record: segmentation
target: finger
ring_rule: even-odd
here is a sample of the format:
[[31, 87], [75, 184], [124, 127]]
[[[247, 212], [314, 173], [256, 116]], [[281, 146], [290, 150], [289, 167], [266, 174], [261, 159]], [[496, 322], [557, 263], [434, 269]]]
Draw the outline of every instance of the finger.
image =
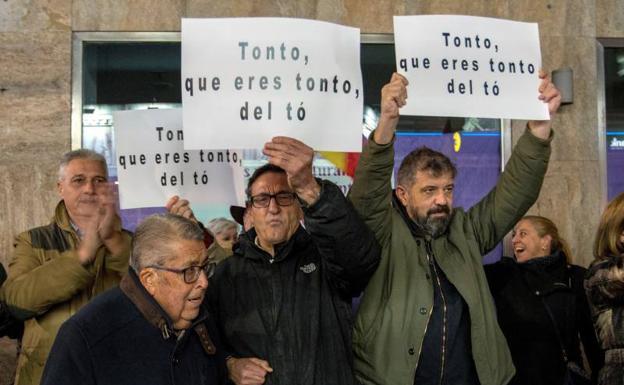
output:
[[271, 139], [272, 144], [273, 143], [280, 144], [285, 144], [293, 146], [307, 146], [302, 142], [296, 139], [291, 137], [281, 136], [276, 136]]
[[264, 360], [257, 358], [251, 358], [250, 360], [256, 364], [261, 367], [266, 371], [268, 372], [272, 372], [273, 370], [270, 366], [268, 362]]
[[242, 384], [247, 385], [257, 385], [264, 384], [265, 380], [265, 376], [263, 375], [249, 374], [245, 374], [243, 378]]
[[541, 81], [538, 90], [541, 94], [544, 90], [546, 90], [549, 85], [550, 83], [551, 85], [550, 79], [547, 77], [543, 77]]
[[265, 154], [268, 158], [268, 163], [279, 167], [283, 169], [288, 174], [290, 170], [289, 167], [289, 161], [286, 159], [279, 156], [272, 156], [265, 153]]
[[297, 148], [288, 144], [267, 142], [263, 148], [273, 153], [281, 153], [285, 155], [283, 156], [288, 156], [293, 157], [302, 152], [302, 148], [297, 149]]
[[190, 209], [190, 203], [188, 200], [184, 199], [180, 199], [171, 207], [170, 212], [174, 214], [181, 215], [182, 212], [188, 209]]
[[174, 195], [168, 199], [165, 205], [165, 208], [169, 211], [171, 211], [171, 207], [180, 199], [178, 195]]
[[246, 362], [242, 364], [244, 365], [241, 370], [241, 377], [249, 379], [252, 378], [259, 379], [263, 380], [265, 375], [267, 371], [261, 366], [253, 362]]
[[271, 142], [268, 142], [267, 145], [269, 148], [282, 150], [294, 156], [304, 153], [313, 154], [314, 150], [303, 142], [293, 138], [286, 137], [280, 136], [272, 138]]
[[401, 83], [405, 85], [408, 85], [409, 83], [407, 79], [402, 75], [396, 72], [394, 72], [391, 78], [390, 83], [394, 83], [396, 82]]

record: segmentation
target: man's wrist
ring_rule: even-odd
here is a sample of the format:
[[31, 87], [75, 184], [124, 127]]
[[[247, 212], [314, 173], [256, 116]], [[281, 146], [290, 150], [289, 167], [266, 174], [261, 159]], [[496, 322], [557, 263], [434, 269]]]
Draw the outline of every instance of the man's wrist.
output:
[[317, 202], [320, 197], [321, 191], [321, 187], [318, 182], [315, 180], [309, 187], [296, 191], [296, 195], [299, 202], [302, 207], [306, 208], [312, 205]]

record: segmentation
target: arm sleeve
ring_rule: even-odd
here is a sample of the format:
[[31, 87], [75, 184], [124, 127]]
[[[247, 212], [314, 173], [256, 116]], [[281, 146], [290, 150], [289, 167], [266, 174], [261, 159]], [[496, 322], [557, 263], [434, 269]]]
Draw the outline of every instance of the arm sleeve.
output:
[[553, 135], [547, 140], [539, 139], [527, 131], [519, 140], [496, 186], [479, 202], [468, 211], [468, 219], [478, 239], [482, 255], [486, 254], [500, 242], [504, 236], [537, 200], [547, 168], [550, 155], [550, 143]]
[[70, 320], [62, 325], [53, 345], [46, 363], [41, 381], [41, 385], [96, 385], [93, 364], [88, 344], [83, 335], [81, 329]]
[[370, 138], [361, 155], [355, 174], [353, 184], [348, 194], [348, 198], [366, 224], [370, 228], [381, 245], [385, 244], [389, 241], [391, 233], [392, 199], [392, 191], [391, 180], [394, 163], [394, 139], [386, 145], [380, 145], [373, 141], [374, 136], [371, 132]]
[[36, 251], [31, 242], [28, 233], [23, 233], [16, 238], [13, 257], [9, 265], [9, 277], [3, 288], [6, 302], [12, 310], [19, 309], [19, 313], [30, 312], [32, 316], [44, 313], [52, 306], [68, 300], [85, 287], [94, 279], [94, 274], [80, 264], [74, 250], [68, 250], [47, 261]]
[[381, 250], [378, 243], [369, 229], [354, 208], [336, 185], [327, 181], [320, 181], [321, 187], [321, 194], [318, 200], [311, 206], [304, 209], [304, 214], [306, 229], [315, 241], [317, 248], [330, 275], [339, 290], [350, 296], [357, 295], [365, 286], [379, 264]]
[[604, 363], [604, 355], [598, 341], [596, 333], [591, 316], [591, 312], [586, 294], [583, 285], [583, 279], [586, 272], [583, 268], [572, 266], [573, 271], [574, 289], [576, 300], [576, 315], [578, 330], [583, 347], [584, 352], [591, 369], [592, 377], [595, 384], [599, 375], [598, 374]]

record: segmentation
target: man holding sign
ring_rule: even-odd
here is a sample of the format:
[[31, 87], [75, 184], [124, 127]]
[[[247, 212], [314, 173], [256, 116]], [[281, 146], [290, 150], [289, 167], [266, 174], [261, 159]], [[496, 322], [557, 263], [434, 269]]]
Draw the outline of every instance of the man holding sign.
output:
[[254, 384], [347, 385], [356, 383], [353, 372], [351, 337], [351, 299], [363, 289], [379, 263], [379, 247], [374, 237], [337, 186], [330, 182], [314, 178], [312, 172], [313, 150], [299, 140], [276, 136], [263, 149], [270, 163], [256, 170], [249, 180], [247, 191], [248, 208], [254, 227], [241, 235], [233, 255], [220, 264], [210, 285], [209, 302], [218, 320], [230, 357], [227, 362], [230, 378], [237, 384]]
[[[385, 384], [392, 385], [465, 384], [504, 385], [515, 375], [512, 360], [503, 335], [497, 323], [495, 309], [482, 266], [482, 257], [496, 245], [537, 199], [547, 167], [552, 136], [550, 121], [530, 121], [526, 133], [520, 138], [500, 180], [492, 191], [468, 211], [453, 207], [455, 167], [445, 155], [426, 148], [416, 149], [404, 159], [399, 169], [396, 190], [392, 190], [391, 181], [394, 159], [393, 146], [400, 108], [405, 105], [407, 97], [407, 79], [396, 73], [381, 92], [381, 115], [379, 123], [361, 157], [349, 197], [382, 246], [382, 261], [365, 291], [355, 324], [354, 345], [356, 375], [363, 384]], [[560, 94], [542, 72], [538, 98], [546, 103], [552, 120], [560, 104]]]

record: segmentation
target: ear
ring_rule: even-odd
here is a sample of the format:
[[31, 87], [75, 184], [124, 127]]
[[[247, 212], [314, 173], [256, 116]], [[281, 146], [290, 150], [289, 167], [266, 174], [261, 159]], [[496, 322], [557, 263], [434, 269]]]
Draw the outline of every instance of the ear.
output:
[[552, 243], [552, 236], [550, 235], [546, 235], [540, 239], [542, 248], [550, 254]]
[[395, 190], [397, 196], [399, 200], [402, 204], [403, 206], [407, 207], [409, 200], [409, 193], [407, 189], [400, 185], [398, 185]]
[[140, 271], [139, 276], [139, 280], [150, 295], [154, 296], [156, 292], [157, 283], [159, 278], [155, 271], [150, 268], [145, 268]]
[[57, 191], [60, 197], [61, 196], [62, 196], [63, 189], [62, 186], [61, 181], [57, 181]]

